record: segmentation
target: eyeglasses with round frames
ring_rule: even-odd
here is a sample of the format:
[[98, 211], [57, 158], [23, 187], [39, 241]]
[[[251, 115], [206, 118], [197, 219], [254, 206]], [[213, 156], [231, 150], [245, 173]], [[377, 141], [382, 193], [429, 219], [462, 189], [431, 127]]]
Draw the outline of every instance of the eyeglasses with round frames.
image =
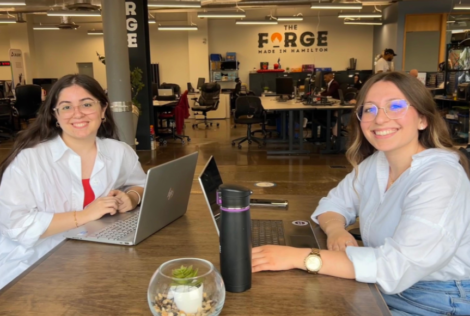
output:
[[60, 105], [53, 109], [58, 115], [59, 116], [64, 119], [68, 119], [72, 117], [74, 115], [75, 111], [74, 107], [77, 107], [81, 113], [85, 115], [89, 115], [93, 114], [97, 112], [101, 109], [101, 103], [98, 101], [87, 101], [89, 100], [80, 102], [78, 106], [73, 106], [70, 104], [66, 104]]
[[385, 107], [379, 107], [374, 104], [369, 102], [362, 105], [358, 107], [356, 111], [356, 115], [360, 121], [365, 122], [369, 122], [375, 120], [378, 114], [379, 109], [383, 109], [385, 113], [388, 118], [394, 120], [399, 119], [405, 116], [410, 105], [407, 100], [401, 99], [393, 99], [386, 103]]

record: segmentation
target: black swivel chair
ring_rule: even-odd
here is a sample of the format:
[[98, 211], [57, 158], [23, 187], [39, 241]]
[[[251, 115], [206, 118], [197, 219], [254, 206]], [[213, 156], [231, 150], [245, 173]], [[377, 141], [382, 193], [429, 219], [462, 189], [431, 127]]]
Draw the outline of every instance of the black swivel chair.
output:
[[14, 137], [14, 135], [12, 123], [12, 109], [10, 103], [10, 99], [6, 98], [8, 99], [0, 99], [0, 140], [8, 140]]
[[356, 88], [350, 87], [345, 90], [343, 90], [344, 92], [344, 100], [347, 102], [352, 101], [350, 100], [356, 99], [358, 94], [358, 90]]
[[256, 96], [241, 96], [237, 98], [234, 122], [237, 124], [247, 124], [247, 136], [232, 140], [232, 146], [235, 146], [235, 143], [238, 142], [238, 148], [241, 149], [241, 143], [247, 141], [250, 145], [254, 140], [258, 145], [260, 149], [264, 143], [264, 140], [253, 136], [251, 129], [252, 124], [259, 124], [264, 123], [266, 119], [265, 114], [264, 108], [262, 106], [260, 98]]
[[17, 86], [15, 90], [16, 96], [16, 101], [13, 108], [14, 112], [14, 115], [18, 116], [21, 123], [22, 119], [28, 126], [29, 122], [29, 119], [37, 117], [37, 113], [42, 103], [42, 93], [40, 85], [28, 84], [24, 85]]
[[160, 85], [160, 89], [172, 89], [175, 96], [177, 96], [179, 98], [181, 95], [181, 89], [179, 85], [178, 84], [168, 83], [163, 83]]
[[[203, 122], [199, 122], [192, 125], [193, 128], [197, 128], [199, 124], [205, 124], [206, 128], [209, 126], [207, 119], [207, 112], [217, 110], [219, 105], [220, 93], [221, 89], [219, 84], [210, 82], [211, 83], [204, 83], [201, 89], [201, 93], [199, 98], [191, 98], [195, 101], [195, 105], [191, 108], [194, 112], [194, 116], [196, 119], [196, 115], [203, 115], [204, 118]], [[219, 123], [217, 123], [217, 127], [219, 127]], [[212, 126], [212, 123], [209, 124]]]

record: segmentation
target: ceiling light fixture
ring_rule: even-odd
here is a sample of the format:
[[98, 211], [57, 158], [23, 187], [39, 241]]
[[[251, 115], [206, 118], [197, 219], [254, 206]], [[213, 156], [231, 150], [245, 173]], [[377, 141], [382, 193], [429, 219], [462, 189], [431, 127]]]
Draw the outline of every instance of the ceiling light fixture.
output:
[[312, 3], [311, 5], [311, 9], [334, 9], [338, 10], [340, 9], [345, 10], [352, 9], [350, 10], [362, 9], [362, 3]]
[[50, 25], [52, 26], [43, 26], [39, 25], [41, 26], [33, 26], [33, 30], [60, 30], [60, 28], [56, 26]]
[[158, 28], [159, 31], [197, 31], [198, 29], [197, 25], [159, 25]]
[[338, 13], [338, 18], [382, 18], [382, 14], [380, 13], [340, 13], [339, 15]]
[[68, 10], [56, 10], [52, 11], [48, 11], [46, 16], [72, 16], [79, 17], [92, 16], [94, 17], [101, 16], [101, 11], [86, 11]]
[[148, 21], [149, 24], [156, 24], [156, 20], [153, 18], [149, 18]]
[[240, 20], [235, 22], [237, 23], [235, 24], [242, 25], [277, 25], [278, 23], [278, 21], [274, 20]]
[[244, 12], [198, 12], [197, 16], [199, 17], [197, 18], [244, 18], [246, 17], [246, 13]]
[[148, 7], [171, 8], [201, 8], [201, 2], [199, 1], [153, 1], [148, 3]]
[[457, 21], [453, 20], [450, 20], [446, 22], [449, 24], [454, 23]]
[[383, 22], [381, 21], [346, 21], [345, 19], [344, 24], [353, 25], [383, 25]]
[[0, 18], [0, 23], [4, 24], [5, 22], [5, 24], [8, 23], [16, 23], [16, 20], [14, 19], [4, 18]]
[[279, 16], [274, 18], [278, 19], [276, 20], [279, 21], [303, 21], [303, 16]]
[[453, 8], [455, 10], [470, 10], [470, 4], [464, 4], [458, 3], [460, 4], [455, 4]]
[[0, 6], [5, 6], [10, 5], [14, 6], [19, 5], [26, 5], [26, 4], [25, 0], [3, 0], [5, 1], [0, 1]]
[[452, 30], [451, 33], [453, 34], [460, 33], [469, 32], [470, 30], [466, 29], [461, 29], [457, 30]]
[[102, 35], [104, 34], [102, 30], [91, 30], [86, 33], [89, 35]]

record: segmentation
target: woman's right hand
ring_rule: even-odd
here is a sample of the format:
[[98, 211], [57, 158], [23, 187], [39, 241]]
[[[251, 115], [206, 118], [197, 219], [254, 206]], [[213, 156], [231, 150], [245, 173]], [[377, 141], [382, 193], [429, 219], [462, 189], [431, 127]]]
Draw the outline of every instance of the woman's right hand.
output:
[[347, 230], [343, 228], [339, 228], [334, 230], [328, 234], [327, 239], [327, 244], [328, 250], [341, 251], [345, 251], [346, 247], [349, 246], [353, 246], [358, 247], [358, 245], [355, 239]]
[[96, 220], [100, 218], [106, 214], [114, 215], [117, 211], [119, 206], [119, 200], [115, 197], [101, 197], [96, 199], [85, 208], [83, 212], [88, 222]]

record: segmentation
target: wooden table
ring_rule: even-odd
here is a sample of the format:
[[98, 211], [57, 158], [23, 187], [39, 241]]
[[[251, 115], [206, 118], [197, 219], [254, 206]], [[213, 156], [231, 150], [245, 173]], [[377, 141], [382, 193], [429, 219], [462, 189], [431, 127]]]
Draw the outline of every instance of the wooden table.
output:
[[[345, 105], [339, 105], [339, 99], [337, 105], [305, 105], [300, 101], [294, 99], [280, 102], [274, 97], [261, 97], [261, 101], [264, 109], [267, 111], [278, 111], [282, 112], [282, 126], [283, 140], [285, 137], [285, 113], [288, 112], [289, 116], [288, 129], [289, 133], [289, 149], [280, 151], [268, 151], [267, 155], [284, 154], [309, 154], [309, 150], [304, 150], [303, 143], [303, 126], [304, 110], [327, 110], [326, 142], [327, 149], [320, 152], [325, 154], [336, 153], [337, 150], [332, 151], [330, 143], [331, 133], [331, 113], [334, 109], [338, 111], [338, 117], [341, 117], [342, 110], [347, 109], [353, 109], [355, 106]], [[294, 149], [294, 112], [299, 112], [299, 126], [298, 141], [299, 149]], [[312, 130], [312, 134], [316, 131]]]
[[[0, 316], [21, 315], [151, 315], [147, 300], [147, 289], [152, 275], [161, 264], [168, 260], [183, 257], [195, 257], [207, 259], [219, 269], [218, 237], [203, 196], [192, 193], [186, 215], [176, 221], [134, 247], [110, 245], [88, 242], [67, 240], [53, 250], [51, 254], [27, 273], [0, 291]], [[240, 316], [255, 315], [346, 315], [369, 316], [390, 315], [387, 307], [375, 285], [320, 275], [312, 275], [300, 270], [278, 272], [265, 272], [253, 274], [252, 289], [242, 293], [227, 293], [224, 307], [220, 315]], [[289, 211], [257, 208], [252, 208], [252, 218], [264, 218], [289, 220], [304, 219], [311, 215], [312, 210], [318, 201], [318, 197], [304, 196], [282, 196], [289, 201]], [[280, 198], [267, 195], [262, 198]]]

